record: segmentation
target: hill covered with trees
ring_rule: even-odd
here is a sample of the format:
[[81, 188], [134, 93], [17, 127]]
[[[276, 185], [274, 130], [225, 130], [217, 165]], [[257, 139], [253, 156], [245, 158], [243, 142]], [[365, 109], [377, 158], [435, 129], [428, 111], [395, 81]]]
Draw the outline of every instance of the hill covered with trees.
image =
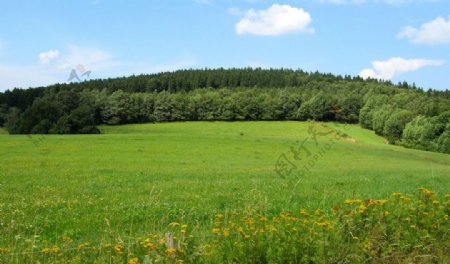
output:
[[349, 123], [357, 123], [387, 138], [390, 143], [426, 150], [450, 153], [450, 91], [423, 90], [407, 83], [394, 84], [375, 80], [366, 80], [356, 77], [304, 72], [300, 70], [278, 69], [246, 69], [216, 69], [188, 70], [101, 80], [94, 80], [77, 83], [61, 84], [23, 90], [19, 89], [9, 90], [0, 94], [0, 126], [4, 126], [12, 134], [59, 134], [100, 133], [95, 125], [104, 124], [114, 125], [132, 123], [207, 120], [239, 121], [244, 120], [300, 120], [333, 121]]

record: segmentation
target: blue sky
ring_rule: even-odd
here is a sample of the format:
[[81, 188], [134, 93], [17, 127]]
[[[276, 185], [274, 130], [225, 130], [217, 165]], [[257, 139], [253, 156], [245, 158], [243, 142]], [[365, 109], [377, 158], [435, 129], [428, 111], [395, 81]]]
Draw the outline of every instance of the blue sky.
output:
[[72, 69], [76, 69], [80, 75], [85, 71], [92, 71], [90, 78], [105, 78], [188, 68], [219, 67], [279, 67], [355, 75], [391, 80], [396, 82], [405, 80], [425, 88], [450, 89], [450, 0], [287, 0], [283, 1], [253, 0], [163, 0], [142, 1], [82, 0], [77, 1], [53, 0], [30, 1], [20, 0], [8, 1], [0, 0], [0, 91], [15, 87], [30, 87], [66, 82]]

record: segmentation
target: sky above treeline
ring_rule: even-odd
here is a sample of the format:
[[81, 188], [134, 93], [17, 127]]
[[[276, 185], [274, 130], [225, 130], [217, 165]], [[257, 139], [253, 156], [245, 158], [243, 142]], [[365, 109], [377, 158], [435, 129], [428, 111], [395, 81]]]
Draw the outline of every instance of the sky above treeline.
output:
[[0, 91], [17, 87], [25, 88], [80, 80], [115, 77], [191, 68], [243, 67], [288, 68], [382, 79], [397, 82], [406, 80], [426, 89], [431, 88], [441, 90], [450, 89], [450, 0], [290, 0], [280, 1], [258, 0], [130, 0], [126, 1], [100, 0], [48, 0], [34, 1], [16, 0], [12, 1], [0, 0]]

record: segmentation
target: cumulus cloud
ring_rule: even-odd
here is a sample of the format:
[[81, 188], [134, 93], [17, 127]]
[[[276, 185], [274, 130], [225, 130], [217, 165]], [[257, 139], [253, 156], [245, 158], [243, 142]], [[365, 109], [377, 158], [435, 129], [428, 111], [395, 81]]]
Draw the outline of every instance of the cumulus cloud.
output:
[[59, 51], [55, 49], [56, 50], [50, 50], [46, 52], [41, 52], [39, 55], [39, 62], [42, 64], [49, 64], [52, 60], [56, 59], [59, 55]]
[[404, 27], [398, 35], [397, 34], [398, 38], [406, 38], [413, 42], [413, 43], [433, 45], [438, 44], [450, 44], [450, 14], [447, 21], [444, 17], [438, 17], [431, 21], [427, 22], [423, 24], [418, 28], [410, 26]]
[[386, 61], [372, 61], [372, 68], [363, 69], [359, 74], [362, 78], [366, 79], [369, 78], [385, 80], [391, 80], [395, 75], [399, 74], [418, 70], [423, 67], [428, 66], [436, 66], [444, 64], [444, 61], [440, 60], [418, 59], [405, 59], [398, 57], [393, 57]]
[[237, 34], [250, 34], [264, 36], [274, 36], [296, 32], [302, 32], [313, 33], [315, 29], [308, 27], [312, 20], [310, 14], [301, 8], [298, 8], [287, 5], [274, 4], [266, 10], [257, 10], [251, 9], [245, 13], [244, 17], [237, 23], [235, 27]]

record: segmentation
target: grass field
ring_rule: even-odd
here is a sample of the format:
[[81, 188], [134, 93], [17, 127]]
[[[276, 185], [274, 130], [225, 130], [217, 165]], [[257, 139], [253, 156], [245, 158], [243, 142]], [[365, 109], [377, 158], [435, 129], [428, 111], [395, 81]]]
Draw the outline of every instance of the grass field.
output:
[[[297, 122], [187, 122], [101, 127], [102, 135], [6, 135], [0, 129], [0, 247], [8, 247], [10, 252], [16, 252], [29, 247], [31, 242], [36, 249], [61, 242], [64, 237], [70, 237], [74, 244], [86, 242], [100, 243], [118, 239], [124, 241], [154, 232], [165, 232], [171, 222], [186, 223], [196, 234], [209, 235], [216, 214], [234, 210], [250, 210], [268, 215], [276, 215], [283, 211], [295, 211], [301, 208], [328, 208], [349, 198], [384, 198], [395, 192], [414, 193], [419, 185], [431, 189], [441, 196], [450, 190], [450, 155], [420, 151], [384, 144], [385, 140], [358, 126]], [[275, 170], [275, 164], [282, 153], [299, 169], [306, 167], [298, 181], [293, 174], [280, 177]], [[290, 147], [297, 142], [304, 143], [299, 161], [294, 158]], [[335, 138], [336, 130], [345, 133], [347, 137]]]

